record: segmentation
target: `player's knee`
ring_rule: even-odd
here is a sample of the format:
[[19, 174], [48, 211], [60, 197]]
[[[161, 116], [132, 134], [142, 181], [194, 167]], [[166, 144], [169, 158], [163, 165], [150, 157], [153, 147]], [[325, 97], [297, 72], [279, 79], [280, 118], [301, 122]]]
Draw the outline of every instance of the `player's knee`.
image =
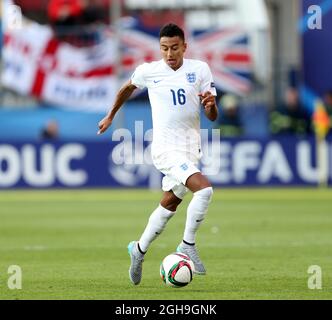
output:
[[166, 195], [168, 196], [164, 196], [160, 203], [164, 208], [173, 212], [175, 212], [177, 208], [177, 207], [182, 201], [182, 200], [173, 195]]
[[163, 205], [164, 209], [165, 207], [166, 209], [171, 211], [174, 212], [176, 211], [177, 207], [181, 202], [182, 200], [177, 201], [176, 199], [175, 201], [171, 202], [169, 202]]
[[208, 202], [210, 202], [212, 198], [213, 194], [213, 188], [211, 187], [207, 187], [195, 192], [194, 195], [203, 199]]

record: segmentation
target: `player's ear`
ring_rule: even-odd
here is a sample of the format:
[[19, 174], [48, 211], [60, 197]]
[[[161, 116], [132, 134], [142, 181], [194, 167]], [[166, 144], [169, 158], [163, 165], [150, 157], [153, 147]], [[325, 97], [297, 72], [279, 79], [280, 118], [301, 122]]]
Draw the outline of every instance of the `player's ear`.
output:
[[183, 52], [185, 52], [187, 48], [187, 44], [188, 43], [184, 42], [183, 47], [183, 49], [184, 47]]

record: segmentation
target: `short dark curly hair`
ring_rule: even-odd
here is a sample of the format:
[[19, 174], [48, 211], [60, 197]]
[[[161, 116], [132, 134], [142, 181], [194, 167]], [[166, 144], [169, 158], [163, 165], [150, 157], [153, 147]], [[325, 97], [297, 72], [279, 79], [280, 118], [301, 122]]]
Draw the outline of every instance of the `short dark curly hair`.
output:
[[173, 23], [169, 23], [165, 25], [160, 29], [159, 38], [159, 39], [163, 37], [170, 37], [179, 36], [184, 42], [185, 40], [184, 31], [177, 25]]

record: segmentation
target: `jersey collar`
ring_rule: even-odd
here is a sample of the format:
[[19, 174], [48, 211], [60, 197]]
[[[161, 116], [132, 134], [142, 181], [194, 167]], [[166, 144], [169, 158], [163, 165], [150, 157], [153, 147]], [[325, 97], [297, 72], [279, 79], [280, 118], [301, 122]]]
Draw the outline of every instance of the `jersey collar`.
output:
[[187, 59], [183, 59], [183, 62], [181, 66], [176, 70], [174, 70], [170, 67], [168, 65], [162, 58], [161, 60], [166, 68], [166, 69], [170, 71], [177, 72], [181, 70], [183, 68], [186, 63]]

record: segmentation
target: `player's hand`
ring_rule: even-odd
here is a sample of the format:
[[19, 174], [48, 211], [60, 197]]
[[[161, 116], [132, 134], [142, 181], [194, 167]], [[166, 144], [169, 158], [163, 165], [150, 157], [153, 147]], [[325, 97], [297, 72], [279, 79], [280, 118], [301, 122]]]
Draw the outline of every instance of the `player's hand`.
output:
[[199, 93], [198, 96], [200, 97], [201, 101], [202, 104], [205, 109], [209, 109], [215, 106], [216, 102], [215, 101], [215, 97], [210, 93], [212, 92], [208, 91], [204, 93]]
[[98, 125], [99, 129], [97, 133], [99, 135], [105, 132], [109, 127], [112, 123], [112, 119], [111, 121], [108, 117], [104, 117], [99, 123]]

